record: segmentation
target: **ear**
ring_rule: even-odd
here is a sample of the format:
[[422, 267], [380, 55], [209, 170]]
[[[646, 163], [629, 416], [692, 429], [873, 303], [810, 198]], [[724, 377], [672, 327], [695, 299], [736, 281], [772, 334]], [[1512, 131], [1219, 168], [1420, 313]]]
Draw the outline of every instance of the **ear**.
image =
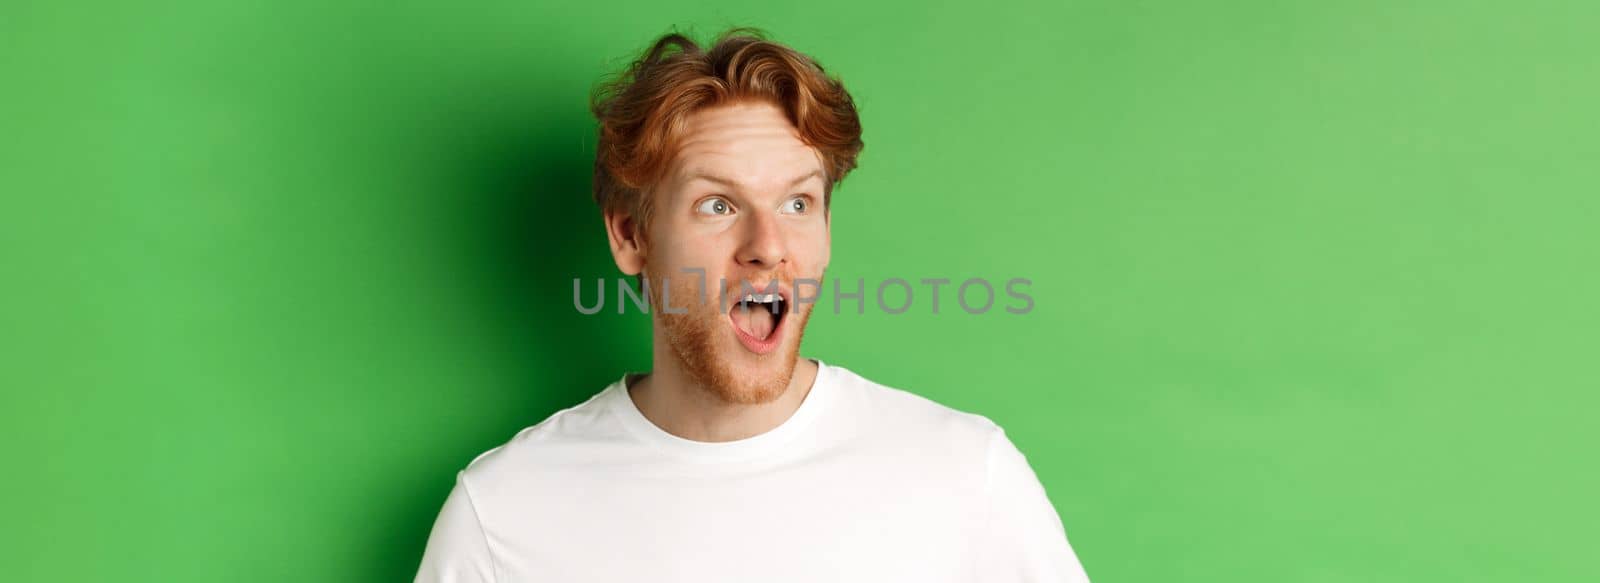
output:
[[645, 259], [642, 239], [637, 221], [630, 215], [625, 212], [606, 211], [603, 216], [612, 254], [617, 267], [626, 275], [637, 275], [642, 271]]

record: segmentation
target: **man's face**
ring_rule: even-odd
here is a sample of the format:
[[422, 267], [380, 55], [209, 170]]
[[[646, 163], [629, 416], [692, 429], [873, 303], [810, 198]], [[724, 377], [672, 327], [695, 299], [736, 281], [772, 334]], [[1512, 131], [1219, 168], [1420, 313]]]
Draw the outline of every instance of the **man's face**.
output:
[[[780, 109], [767, 103], [744, 103], [705, 109], [689, 117], [680, 148], [660, 184], [652, 193], [655, 205], [641, 262], [652, 291], [657, 342], [665, 342], [689, 376], [728, 403], [763, 403], [782, 395], [793, 374], [804, 328], [814, 303], [797, 304], [795, 281], [801, 281], [800, 295], [815, 298], [830, 254], [829, 220], [824, 205], [825, 173], [817, 151], [804, 143]], [[660, 305], [663, 285], [669, 287], [668, 305]], [[703, 294], [701, 277], [687, 269], [705, 270]]]

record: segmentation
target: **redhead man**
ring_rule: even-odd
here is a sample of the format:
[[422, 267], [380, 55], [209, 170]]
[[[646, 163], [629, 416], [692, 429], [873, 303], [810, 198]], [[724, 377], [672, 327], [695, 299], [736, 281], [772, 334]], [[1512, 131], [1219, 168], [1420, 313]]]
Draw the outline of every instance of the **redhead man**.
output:
[[839, 582], [1079, 582], [1087, 580], [1049, 499], [1023, 455], [993, 422], [866, 379], [840, 366], [798, 356], [811, 308], [803, 282], [820, 284], [830, 257], [831, 191], [857, 163], [861, 130], [851, 95], [809, 57], [741, 28], [722, 35], [706, 50], [676, 33], [663, 37], [624, 73], [597, 92], [592, 109], [599, 122], [594, 190], [617, 267], [636, 277], [652, 308], [653, 368], [648, 374], [627, 374], [579, 405], [560, 411], [474, 460], [459, 474], [430, 535], [417, 582]]

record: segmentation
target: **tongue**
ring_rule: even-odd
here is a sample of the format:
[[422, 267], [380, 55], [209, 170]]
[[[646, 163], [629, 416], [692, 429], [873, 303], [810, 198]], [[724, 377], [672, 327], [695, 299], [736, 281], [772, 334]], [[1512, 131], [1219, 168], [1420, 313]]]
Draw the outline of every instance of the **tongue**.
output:
[[765, 340], [771, 333], [775, 325], [775, 319], [767, 304], [753, 304], [745, 303], [736, 308], [733, 312], [733, 320], [740, 329], [758, 339]]

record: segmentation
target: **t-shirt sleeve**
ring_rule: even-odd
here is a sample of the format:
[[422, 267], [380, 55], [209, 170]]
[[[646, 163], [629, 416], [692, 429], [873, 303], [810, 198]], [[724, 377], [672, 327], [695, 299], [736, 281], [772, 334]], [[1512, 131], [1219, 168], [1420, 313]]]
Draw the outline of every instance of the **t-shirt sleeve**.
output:
[[995, 427], [989, 441], [987, 468], [987, 495], [989, 510], [989, 525], [986, 542], [985, 581], [1038, 583], [1055, 582], [1087, 583], [1088, 579], [1066, 537], [1063, 526], [1042, 485], [1023, 455], [999, 427]]
[[488, 548], [487, 538], [470, 493], [463, 471], [458, 473], [457, 480], [432, 528], [415, 582], [420, 583], [489, 583], [497, 580], [493, 559]]

